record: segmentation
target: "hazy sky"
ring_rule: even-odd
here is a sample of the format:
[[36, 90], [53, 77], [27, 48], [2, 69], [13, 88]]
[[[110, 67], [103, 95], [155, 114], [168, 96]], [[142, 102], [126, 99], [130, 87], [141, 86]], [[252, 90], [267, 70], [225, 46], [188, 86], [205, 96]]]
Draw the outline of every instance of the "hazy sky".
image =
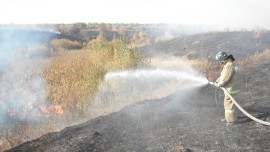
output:
[[223, 27], [252, 28], [260, 27], [270, 29], [270, 0], [0, 0], [0, 24], [7, 23], [31, 24], [42, 23], [65, 23], [86, 22], [125, 23], [165, 23], [188, 24], [195, 24], [218, 25]]

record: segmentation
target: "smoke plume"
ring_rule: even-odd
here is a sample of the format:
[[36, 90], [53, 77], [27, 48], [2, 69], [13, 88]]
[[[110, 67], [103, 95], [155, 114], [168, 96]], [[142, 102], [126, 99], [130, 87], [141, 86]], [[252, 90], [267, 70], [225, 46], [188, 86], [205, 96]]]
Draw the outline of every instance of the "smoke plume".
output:
[[[17, 120], [30, 121], [39, 119], [40, 115], [40, 111], [39, 106], [47, 104], [46, 97], [47, 99], [47, 84], [46, 80], [42, 76], [42, 70], [48, 65], [45, 61], [40, 59], [48, 56], [49, 49], [45, 46], [25, 38], [31, 37], [31, 32], [29, 33], [30, 35], [24, 35], [28, 32], [26, 32], [22, 35], [19, 33], [9, 32], [1, 32], [5, 35], [1, 35], [0, 50], [0, 117], [0, 123], [10, 123]], [[17, 37], [21, 37], [22, 41]], [[25, 42], [28, 40], [29, 42]]]

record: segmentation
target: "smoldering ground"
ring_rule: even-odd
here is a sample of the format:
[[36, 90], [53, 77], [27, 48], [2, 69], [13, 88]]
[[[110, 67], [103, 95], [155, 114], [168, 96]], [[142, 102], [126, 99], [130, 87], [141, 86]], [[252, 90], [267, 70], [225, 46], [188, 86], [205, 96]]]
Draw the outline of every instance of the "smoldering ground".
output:
[[[214, 88], [208, 85], [194, 89], [194, 87], [180, 89], [166, 97], [160, 99], [146, 100], [141, 102], [137, 102], [125, 107], [121, 110], [110, 114], [92, 119], [82, 124], [66, 128], [60, 132], [56, 132], [44, 135], [40, 138], [23, 144], [8, 151], [156, 151], [154, 152], [190, 151], [269, 151], [269, 127], [258, 125], [252, 121], [247, 121], [244, 123], [240, 123], [227, 128], [224, 123], [220, 122], [220, 115], [217, 109], [214, 99]], [[130, 97], [126, 97], [124, 101], [128, 101]], [[267, 105], [267, 100], [261, 108]]]

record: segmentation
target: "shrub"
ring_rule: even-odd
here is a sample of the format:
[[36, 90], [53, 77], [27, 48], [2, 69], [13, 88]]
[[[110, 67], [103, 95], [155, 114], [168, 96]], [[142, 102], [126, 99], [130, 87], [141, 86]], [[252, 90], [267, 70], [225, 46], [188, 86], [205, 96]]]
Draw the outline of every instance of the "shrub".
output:
[[[201, 59], [189, 61], [187, 59], [186, 62], [188, 63], [197, 70], [203, 73], [207, 76], [208, 80], [213, 81], [220, 75], [220, 67], [221, 65], [216, 61], [210, 57], [206, 58], [208, 59]], [[240, 71], [244, 71], [248, 69], [257, 65], [258, 64], [262, 63], [262, 62], [270, 59], [270, 50], [268, 49], [264, 50], [266, 51], [260, 53], [258, 52], [257, 52], [253, 55], [246, 58], [240, 59], [238, 60], [237, 58], [236, 63], [239, 67]]]
[[71, 113], [74, 117], [74, 110], [78, 114], [86, 112], [89, 104], [94, 96], [96, 91], [99, 84], [103, 79], [105, 75], [108, 71], [117, 70], [122, 70], [135, 67], [142, 61], [142, 54], [140, 50], [131, 47], [126, 44], [124, 40], [119, 39], [115, 39], [110, 42], [106, 41], [99, 41], [92, 44], [94, 46], [90, 49], [85, 49], [74, 51], [69, 51], [62, 54], [49, 59], [50, 67], [45, 70], [44, 75], [47, 80], [49, 92], [49, 101], [51, 101], [55, 104], [58, 104], [62, 106], [64, 110], [71, 111], [70, 115]]
[[256, 52], [253, 56], [250, 56], [246, 58], [239, 60], [237, 60], [237, 64], [240, 66], [238, 67], [245, 68], [251, 67], [265, 60], [269, 60], [270, 58], [270, 50], [268, 49], [264, 50], [266, 51], [259, 53], [260, 52]]
[[117, 38], [118, 39], [114, 39], [110, 42], [101, 42], [95, 45], [98, 47], [93, 47], [93, 51], [91, 53], [91, 57], [94, 64], [98, 66], [102, 66], [105, 70], [106, 71], [118, 70], [122, 70], [134, 67], [138, 63], [141, 61], [142, 57], [141, 51], [126, 44], [126, 43], [123, 39]]
[[97, 38], [89, 41], [86, 46], [87, 48], [91, 48], [98, 47], [98, 45], [102, 45], [101, 44], [106, 42], [107, 40], [106, 36], [104, 32], [100, 32], [98, 36], [96, 37]]
[[68, 50], [79, 49], [81, 48], [81, 44], [80, 43], [76, 41], [72, 41], [67, 39], [52, 39], [50, 43], [53, 49], [58, 52], [59, 51]]

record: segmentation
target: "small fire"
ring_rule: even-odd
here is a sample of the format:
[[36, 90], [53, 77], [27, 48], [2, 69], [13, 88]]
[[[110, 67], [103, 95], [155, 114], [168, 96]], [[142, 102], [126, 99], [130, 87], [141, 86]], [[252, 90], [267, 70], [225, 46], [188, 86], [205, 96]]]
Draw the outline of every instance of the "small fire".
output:
[[8, 110], [7, 110], [10, 116], [15, 116], [16, 114], [16, 110], [14, 109], [10, 110], [8, 107]]
[[[38, 108], [41, 112], [40, 116], [45, 115], [46, 117], [50, 117], [48, 116], [55, 114], [59, 114], [59, 115], [63, 114], [63, 110], [61, 106], [59, 105], [49, 105], [51, 106], [41, 105], [43, 106], [39, 106]], [[12, 108], [8, 108], [7, 111], [9, 115], [9, 116], [13, 117], [19, 115], [27, 116], [28, 115], [36, 115], [33, 112], [33, 105], [32, 103], [28, 103], [27, 106], [24, 107], [19, 110], [15, 108], [16, 109]]]
[[22, 110], [24, 114], [26, 114], [30, 112], [31, 112], [31, 111], [33, 108], [33, 104], [34, 103], [30, 102], [26, 105], [28, 106], [23, 107], [23, 108]]
[[63, 111], [61, 106], [59, 105], [52, 105], [48, 107], [46, 106], [40, 106], [39, 108], [43, 113], [48, 115], [51, 114], [56, 114], [54, 113], [59, 114], [63, 114]]

